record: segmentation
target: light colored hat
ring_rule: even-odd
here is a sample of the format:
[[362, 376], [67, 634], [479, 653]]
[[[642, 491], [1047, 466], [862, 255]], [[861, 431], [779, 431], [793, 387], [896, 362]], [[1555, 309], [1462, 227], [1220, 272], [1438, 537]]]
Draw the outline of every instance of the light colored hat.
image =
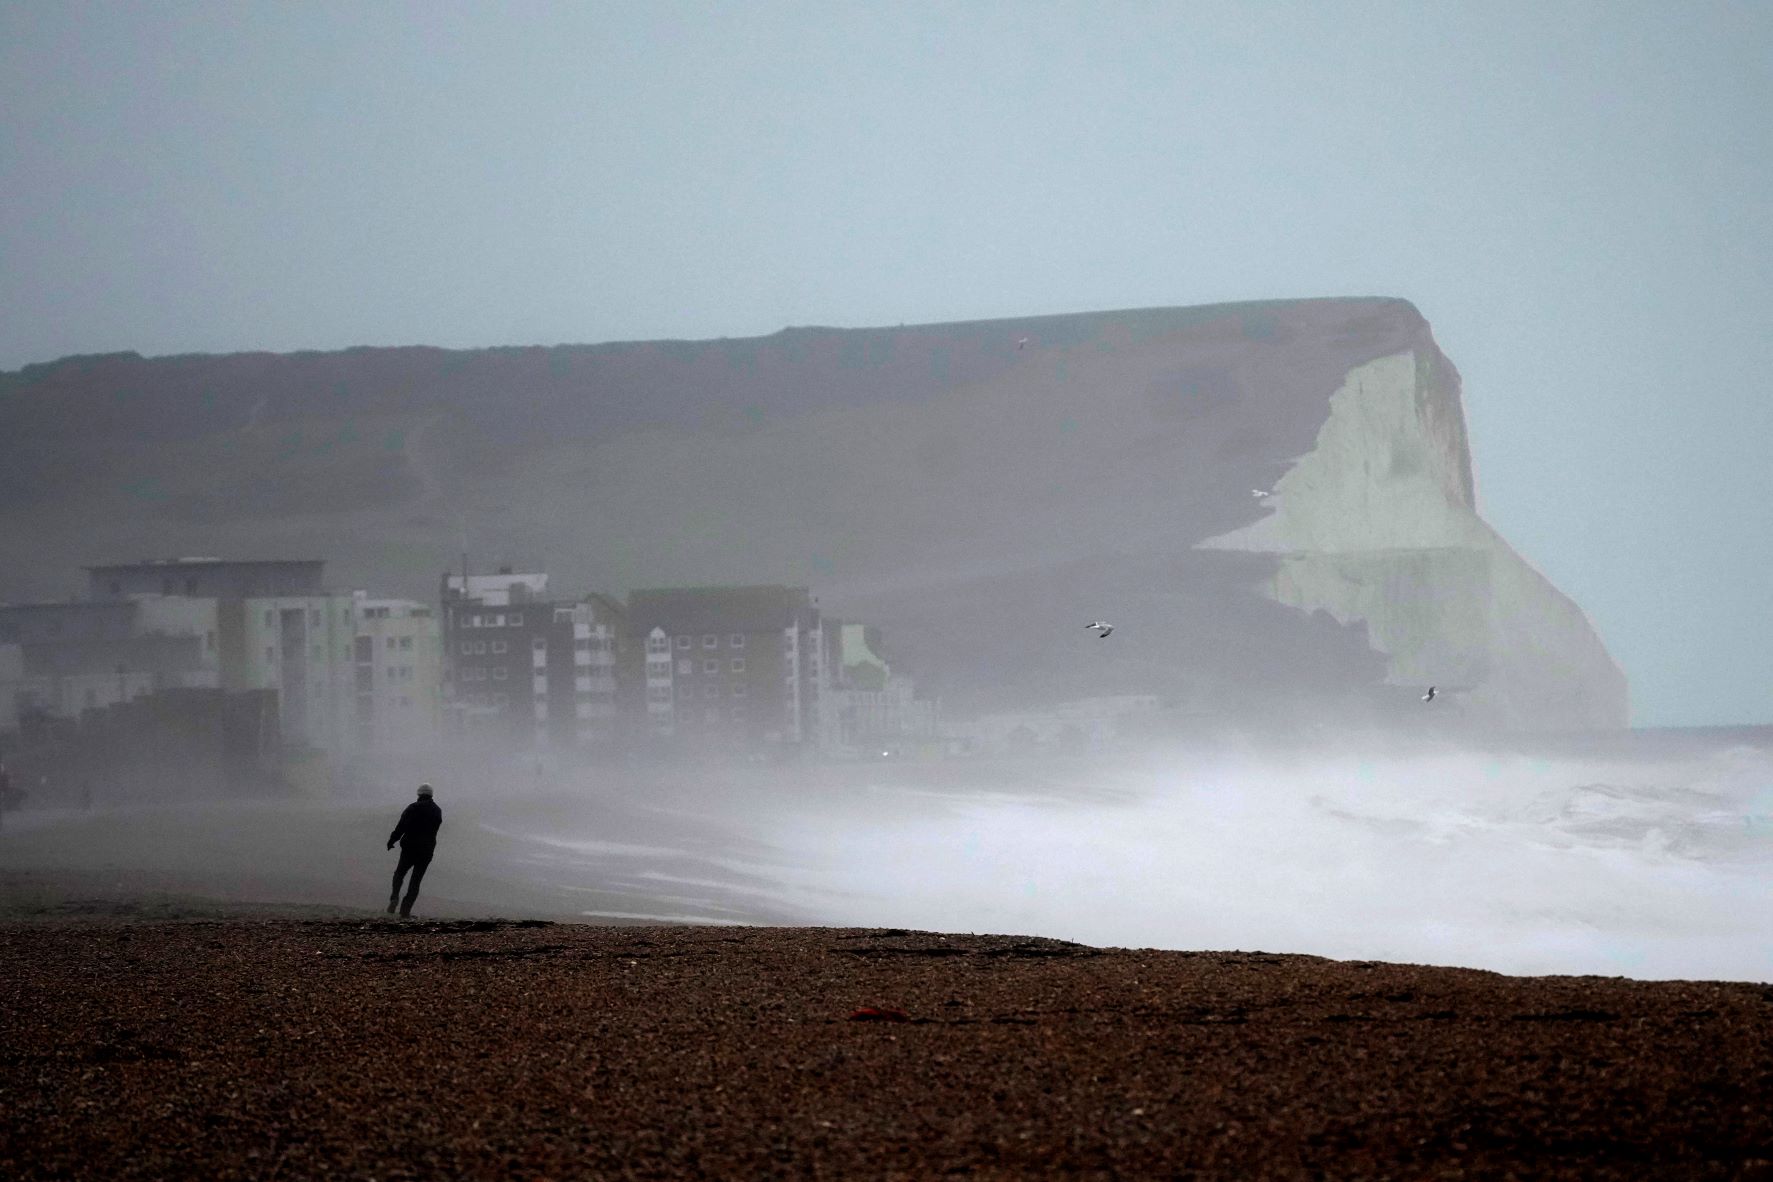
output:
[[418, 795], [421, 797], [433, 797], [433, 788], [428, 784], [421, 784], [418, 789]]

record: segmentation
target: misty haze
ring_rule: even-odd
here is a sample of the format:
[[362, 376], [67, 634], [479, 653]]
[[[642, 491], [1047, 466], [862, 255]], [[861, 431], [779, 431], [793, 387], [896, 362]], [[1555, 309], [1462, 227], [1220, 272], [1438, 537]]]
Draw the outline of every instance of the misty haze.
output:
[[[449, 913], [1023, 931], [1116, 946], [1247, 947], [1544, 972], [1766, 978], [1768, 921], [1741, 905], [1764, 871], [1773, 794], [1764, 731], [1630, 732], [1626, 680], [1579, 609], [1521, 560], [1478, 516], [1458, 376], [1415, 309], [1402, 301], [1348, 300], [1239, 305], [875, 330], [791, 330], [765, 339], [457, 353], [421, 349], [147, 360], [126, 355], [73, 359], [8, 375], [6, 465], [18, 488], [7, 536], [20, 591], [61, 589], [43, 560], [109, 555], [73, 597], [3, 607], [16, 813], [14, 866], [93, 873], [172, 896], [353, 906], [373, 900], [381, 862], [355, 837], [420, 779], [436, 781], [450, 821], [428, 903]], [[178, 557], [185, 548], [278, 561]]]
[[1773, 10], [1743, 5], [1075, 5], [596, 4], [517, 8], [443, 0], [418, 6], [12, 5], [0, 17], [0, 946], [0, 1174], [23, 1177], [1773, 1177], [1773, 678], [1772, 366]]

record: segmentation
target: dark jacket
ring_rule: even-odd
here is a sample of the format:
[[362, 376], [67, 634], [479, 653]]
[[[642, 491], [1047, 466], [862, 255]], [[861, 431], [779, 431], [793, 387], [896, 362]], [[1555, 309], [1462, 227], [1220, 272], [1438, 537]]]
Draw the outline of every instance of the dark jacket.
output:
[[408, 805], [402, 813], [398, 823], [389, 838], [389, 844], [399, 841], [403, 848], [411, 850], [429, 850], [435, 847], [437, 834], [442, 824], [441, 809], [431, 799], [419, 799]]

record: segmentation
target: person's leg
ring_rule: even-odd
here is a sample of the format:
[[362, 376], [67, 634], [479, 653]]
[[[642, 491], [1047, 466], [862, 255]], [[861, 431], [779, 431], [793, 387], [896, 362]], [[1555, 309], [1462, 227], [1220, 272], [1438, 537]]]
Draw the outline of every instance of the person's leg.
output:
[[410, 879], [405, 897], [400, 906], [400, 913], [403, 918], [409, 916], [420, 889], [420, 884], [429, 865], [430, 857], [428, 853], [420, 859], [414, 861], [412, 867], [412, 875]]
[[408, 872], [414, 865], [410, 853], [406, 848], [402, 847], [397, 867], [392, 880], [392, 887], [387, 909], [388, 913], [393, 913], [396, 909], [400, 896], [402, 882]]

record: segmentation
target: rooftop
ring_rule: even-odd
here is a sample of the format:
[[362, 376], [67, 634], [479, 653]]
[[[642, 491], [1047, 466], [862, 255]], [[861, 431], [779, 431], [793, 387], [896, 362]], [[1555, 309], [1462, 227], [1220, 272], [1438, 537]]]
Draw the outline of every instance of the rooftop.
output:
[[754, 632], [786, 628], [800, 612], [812, 609], [813, 600], [807, 588], [773, 585], [647, 589], [632, 591], [628, 598], [628, 629], [631, 635], [643, 635], [656, 626], [674, 633]]
[[90, 572], [130, 570], [148, 568], [214, 566], [282, 566], [321, 565], [325, 561], [321, 559], [286, 559], [240, 560], [205, 557], [187, 556], [181, 557], [154, 559], [143, 559], [135, 562], [89, 565], [82, 568]]

